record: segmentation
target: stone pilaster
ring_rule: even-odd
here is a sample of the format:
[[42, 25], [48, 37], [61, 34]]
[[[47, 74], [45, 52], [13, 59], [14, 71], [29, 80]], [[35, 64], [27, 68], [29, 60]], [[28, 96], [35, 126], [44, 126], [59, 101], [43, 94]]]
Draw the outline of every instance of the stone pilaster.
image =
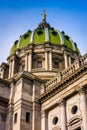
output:
[[1, 78], [5, 78], [4, 79], [8, 78], [9, 67], [8, 64], [3, 62], [1, 65]]
[[4, 78], [4, 69], [1, 69], [1, 78]]
[[15, 60], [13, 56], [9, 61], [9, 78], [13, 77], [14, 73], [14, 68]]
[[71, 65], [71, 57], [69, 55], [69, 65]]
[[45, 55], [45, 69], [48, 70], [48, 52], [46, 50]]
[[41, 130], [48, 130], [48, 112], [47, 114], [46, 110], [42, 110], [44, 111], [41, 111]]
[[10, 104], [8, 108], [6, 121], [6, 129], [4, 130], [13, 130], [13, 104]]
[[32, 52], [29, 52], [28, 57], [28, 71], [31, 72], [32, 66]]
[[35, 125], [36, 127], [35, 122], [35, 117], [36, 119], [35, 114], [35, 102], [33, 102], [33, 110], [32, 123], [32, 130], [35, 130]]
[[28, 71], [28, 54], [26, 52], [25, 59], [25, 71]]
[[11, 89], [10, 94], [9, 105], [11, 103], [12, 104], [14, 99], [15, 87], [15, 82], [14, 79], [10, 86], [10, 91]]
[[14, 79], [13, 81], [10, 85], [11, 91], [10, 91], [9, 104], [7, 111], [6, 125], [6, 130], [13, 130], [13, 115], [14, 101], [14, 94], [15, 88], [15, 84]]
[[11, 77], [13, 77], [14, 73], [14, 58], [12, 61], [12, 68]]
[[69, 67], [68, 66], [67, 58], [67, 54], [65, 53], [64, 54], [65, 65], [65, 68]]
[[63, 100], [60, 102], [61, 110], [61, 130], [67, 130], [66, 125], [66, 121], [67, 123], [66, 118], [67, 120], [66, 115], [66, 107], [65, 100]]
[[10, 59], [9, 64], [9, 78], [11, 78], [11, 74], [12, 68], [12, 61]]
[[25, 56], [25, 71], [27, 71], [31, 72], [32, 66], [32, 52], [30, 51], [31, 52], [27, 52]]
[[[41, 116], [40, 109], [40, 105], [37, 100], [37, 94], [38, 96], [36, 89], [37, 91], [37, 87], [39, 86], [35, 85], [38, 83], [35, 81], [33, 83], [33, 91], [32, 100], [33, 104], [32, 105], [33, 109], [31, 110], [33, 110], [32, 115], [32, 130], [41, 130]], [[39, 123], [38, 124], [38, 122], [39, 122]]]
[[85, 89], [81, 89], [79, 93], [80, 95], [80, 99], [81, 103], [80, 104], [82, 115], [82, 125], [84, 130], [87, 130], [87, 106], [86, 102], [87, 102], [86, 100], [86, 96]]
[[49, 70], [52, 70], [52, 52], [50, 50], [49, 55]]

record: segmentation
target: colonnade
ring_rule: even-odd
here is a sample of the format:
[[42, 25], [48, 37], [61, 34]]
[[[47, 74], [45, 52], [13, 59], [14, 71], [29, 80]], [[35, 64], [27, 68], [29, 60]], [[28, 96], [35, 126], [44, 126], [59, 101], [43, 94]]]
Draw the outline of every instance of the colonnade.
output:
[[[53, 60], [52, 62], [53, 55], [52, 48], [48, 48], [50, 47], [46, 48], [45, 49], [44, 55], [45, 53], [44, 58], [45, 56], [45, 62], [44, 66], [45, 70], [52, 71], [53, 67]], [[31, 72], [32, 68], [32, 63], [33, 61], [32, 57], [33, 59], [33, 53], [31, 49], [30, 51], [26, 52], [25, 57], [25, 71], [27, 71]], [[9, 60], [9, 78], [13, 77], [14, 73], [15, 65], [15, 57], [14, 57], [10, 59]], [[65, 68], [67, 68], [70, 64], [71, 66], [71, 57], [69, 56], [65, 53], [64, 52], [64, 56]], [[3, 75], [3, 71], [2, 73], [1, 77]]]

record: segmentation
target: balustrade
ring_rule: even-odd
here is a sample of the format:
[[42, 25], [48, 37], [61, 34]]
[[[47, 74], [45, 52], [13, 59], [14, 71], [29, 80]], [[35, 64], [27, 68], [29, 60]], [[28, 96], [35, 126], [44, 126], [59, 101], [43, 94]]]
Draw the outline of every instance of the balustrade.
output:
[[84, 65], [87, 64], [87, 54], [83, 56], [78, 59], [76, 59], [76, 61], [67, 68], [60, 72], [58, 72], [57, 76], [52, 79], [53, 80], [48, 81], [45, 85], [46, 90], [57, 84], [59, 82], [73, 73], [78, 69]]

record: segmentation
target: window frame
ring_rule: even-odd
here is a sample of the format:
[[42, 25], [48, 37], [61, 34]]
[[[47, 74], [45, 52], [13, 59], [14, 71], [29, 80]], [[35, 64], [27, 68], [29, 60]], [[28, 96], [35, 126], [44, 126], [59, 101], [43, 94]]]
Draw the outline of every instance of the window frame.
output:
[[26, 112], [26, 122], [29, 123], [30, 121], [30, 112]]
[[81, 130], [81, 127], [80, 126], [74, 129], [75, 130]]
[[42, 61], [37, 61], [37, 68], [42, 68]]
[[58, 69], [59, 67], [59, 62], [58, 61], [54, 61], [54, 63], [53, 68]]
[[14, 116], [14, 123], [17, 123], [17, 113], [15, 113]]

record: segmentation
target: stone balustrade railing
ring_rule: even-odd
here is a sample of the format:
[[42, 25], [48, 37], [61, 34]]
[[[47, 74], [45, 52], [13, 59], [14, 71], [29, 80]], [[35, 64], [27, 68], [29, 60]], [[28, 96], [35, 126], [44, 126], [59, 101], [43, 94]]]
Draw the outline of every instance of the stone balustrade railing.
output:
[[73, 73], [82, 66], [86, 64], [87, 64], [87, 54], [85, 54], [85, 55], [75, 60], [75, 62], [70, 66], [62, 71], [58, 72], [57, 76], [55, 77], [51, 80], [46, 83], [45, 84], [45, 89], [47, 90], [58, 83], [59, 82], [70, 75], [71, 74]]
[[83, 55], [85, 56], [80, 57], [79, 62], [80, 60], [81, 66], [82, 66], [86, 64], [87, 62], [87, 54]]

